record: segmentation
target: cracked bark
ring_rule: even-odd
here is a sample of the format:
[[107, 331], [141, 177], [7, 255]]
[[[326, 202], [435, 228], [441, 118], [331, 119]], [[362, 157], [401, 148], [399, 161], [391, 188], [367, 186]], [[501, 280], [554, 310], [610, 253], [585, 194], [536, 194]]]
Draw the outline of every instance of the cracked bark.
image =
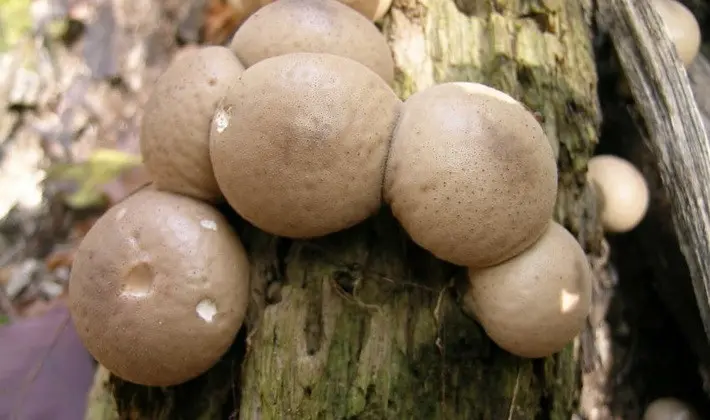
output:
[[[359, 227], [309, 242], [279, 240], [249, 229], [241, 230], [252, 259], [256, 298], [250, 316], [251, 329], [244, 345], [239, 341], [219, 365], [195, 381], [169, 389], [149, 389], [112, 379], [111, 384], [121, 418], [226, 418], [219, 406], [234, 404], [240, 419], [378, 419], [389, 418], [428, 419], [530, 419], [539, 414], [556, 419], [569, 418], [578, 397], [579, 377], [576, 350], [572, 345], [554, 357], [535, 361], [519, 359], [498, 349], [459, 307], [456, 292], [464, 271], [436, 260], [409, 242], [386, 208]], [[512, 94], [538, 114], [558, 157], [561, 184], [554, 217], [572, 230], [591, 254], [598, 251], [602, 233], [593, 216], [593, 199], [584, 185], [586, 162], [596, 145], [599, 119], [595, 68], [591, 42], [590, 1], [538, 0], [502, 1], [397, 0], [382, 26], [391, 45], [397, 66], [396, 90], [402, 98], [436, 83], [465, 80], [485, 83]]]

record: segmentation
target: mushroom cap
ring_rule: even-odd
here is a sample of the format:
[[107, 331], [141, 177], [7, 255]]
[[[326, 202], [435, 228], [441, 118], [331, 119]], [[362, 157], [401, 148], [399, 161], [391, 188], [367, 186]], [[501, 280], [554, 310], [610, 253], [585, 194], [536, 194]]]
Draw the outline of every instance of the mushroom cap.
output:
[[644, 217], [649, 206], [650, 194], [646, 181], [640, 171], [629, 162], [619, 157], [611, 155], [597, 155], [589, 160], [587, 178], [598, 193], [601, 204], [600, 218], [603, 228], [609, 232], [626, 232], [636, 227]]
[[675, 398], [669, 397], [661, 398], [654, 401], [646, 408], [642, 420], [698, 420], [699, 418], [693, 409], [685, 403]]
[[360, 13], [340, 2], [333, 0], [280, 0], [263, 7], [253, 14], [236, 32], [231, 42], [230, 47], [241, 61], [247, 67], [267, 58], [298, 52], [325, 53], [348, 57], [365, 65], [379, 75], [389, 84], [394, 80], [394, 63], [391, 52], [385, 38], [373, 23]]
[[578, 242], [564, 227], [553, 221], [540, 239], [532, 246], [513, 258], [496, 266], [475, 270], [469, 269], [469, 288], [467, 297], [464, 301], [491, 339], [506, 351], [522, 357], [533, 358], [546, 357], [563, 349], [582, 329], [591, 306], [592, 272], [585, 254]]
[[512, 257], [536, 241], [546, 228], [551, 217], [557, 194], [557, 168], [552, 148], [539, 123], [523, 105], [504, 93], [482, 84], [458, 82], [436, 85], [414, 94], [405, 101], [389, 154], [385, 185], [385, 200], [391, 207], [394, 215], [415, 242], [439, 258], [461, 266], [480, 267], [493, 265]]
[[276, 235], [295, 238], [323, 236], [357, 224], [378, 210], [381, 205], [381, 187], [388, 147], [401, 104], [394, 92], [380, 77], [363, 65], [351, 59], [328, 54], [296, 53], [266, 59], [247, 69], [240, 80], [227, 91], [224, 101], [217, 111], [211, 134], [211, 155], [216, 178], [227, 201], [243, 218], [263, 230]]
[[158, 188], [210, 201], [217, 201], [222, 197], [214, 177], [209, 156], [209, 135], [211, 119], [217, 104], [232, 79], [238, 78], [243, 70], [243, 66], [228, 48], [219, 46], [209, 46], [181, 52], [181, 57], [171, 63], [157, 81], [145, 107], [145, 112], [141, 124], [141, 151], [146, 168]]
[[95, 224], [82, 241], [73, 264], [69, 286], [69, 305], [77, 333], [90, 353], [111, 372], [127, 381], [147, 386], [169, 386], [184, 382], [203, 373], [216, 363], [231, 345], [244, 320], [249, 297], [249, 264], [243, 247], [223, 216], [211, 206], [186, 196], [146, 188], [137, 192], [107, 211]]
[[693, 14], [686, 6], [679, 2], [674, 0], [652, 0], [650, 4], [654, 7], [661, 18], [667, 30], [668, 36], [675, 46], [678, 54], [684, 65], [688, 66], [693, 62], [699, 51], [701, 43], [701, 34], [698, 22]]
[[393, 0], [338, 0], [342, 3], [359, 12], [372, 21], [379, 21], [387, 12], [391, 6]]
[[227, 2], [231, 7], [234, 10], [236, 27], [238, 27], [255, 12], [262, 7], [273, 2], [275, 0], [228, 0]]

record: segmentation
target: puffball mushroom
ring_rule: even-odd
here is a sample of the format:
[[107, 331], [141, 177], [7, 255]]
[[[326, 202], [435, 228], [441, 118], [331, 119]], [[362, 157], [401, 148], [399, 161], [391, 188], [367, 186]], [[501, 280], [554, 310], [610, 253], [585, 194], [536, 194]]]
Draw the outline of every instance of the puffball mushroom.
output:
[[629, 162], [619, 157], [611, 155], [597, 155], [589, 160], [587, 178], [598, 193], [601, 208], [599, 216], [604, 230], [611, 232], [620, 233], [629, 231], [636, 227], [644, 217], [649, 206], [650, 194], [646, 181], [638, 169]]
[[651, 4], [655, 9], [661, 18], [670, 39], [674, 44], [677, 52], [684, 65], [688, 66], [693, 62], [699, 51], [701, 43], [701, 34], [698, 22], [690, 10], [681, 3], [675, 0], [651, 0]]
[[392, 4], [392, 0], [338, 0], [341, 2], [359, 12], [372, 21], [379, 21], [387, 12]]
[[529, 358], [547, 357], [563, 349], [582, 329], [591, 306], [592, 272], [584, 251], [574, 237], [563, 226], [551, 221], [546, 231], [536, 243], [513, 258], [498, 265], [477, 270], [469, 268], [469, 290], [464, 302], [491, 339], [506, 351], [519, 356]]
[[[360, 13], [372, 21], [378, 21], [385, 15], [391, 6], [392, 0], [337, 0]], [[237, 26], [238, 26], [256, 11], [262, 7], [273, 2], [275, 0], [228, 0], [228, 2], [234, 10], [236, 14]]]
[[378, 210], [381, 205], [382, 180], [389, 143], [402, 102], [387, 84], [374, 72], [354, 60], [330, 54], [295, 53], [266, 59], [247, 69], [239, 80], [227, 91], [214, 119], [211, 134], [211, 156], [216, 179], [228, 203], [245, 219], [260, 229], [276, 235], [294, 238], [306, 238], [326, 235], [357, 224]]
[[209, 136], [211, 119], [218, 102], [233, 79], [238, 79], [244, 68], [228, 47], [210, 46], [187, 51], [178, 59], [172, 62], [158, 80], [145, 106], [145, 111], [141, 125], [140, 147], [146, 168], [158, 188], [209, 201], [218, 201], [221, 197], [211, 166], [209, 154]]
[[394, 79], [394, 63], [390, 49], [383, 35], [372, 22], [351, 8], [335, 0], [279, 0], [258, 10], [237, 30], [231, 42], [230, 47], [245, 66], [249, 67], [267, 58], [298, 52], [327, 53], [350, 58], [363, 64], [378, 74], [390, 85]]
[[523, 105], [506, 94], [490, 87], [478, 83], [456, 82], [436, 85], [414, 94], [406, 100], [392, 141], [385, 179], [384, 196], [394, 215], [415, 242], [439, 258], [459, 265], [476, 268], [494, 265], [512, 257], [534, 243], [546, 229], [552, 214], [557, 192], [557, 168], [552, 148], [537, 120]]
[[670, 397], [666, 397], [655, 400], [646, 408], [642, 420], [699, 420], [699, 418], [693, 409], [685, 403], [675, 398]]
[[76, 330], [84, 345], [97, 361], [117, 376], [134, 383], [151, 386], [169, 386], [187, 381], [203, 373], [216, 363], [232, 343], [245, 318], [249, 295], [249, 265], [245, 250], [226, 220], [217, 210], [205, 203], [186, 196], [146, 188], [137, 192], [107, 211], [93, 226], [81, 243], [74, 261], [69, 284], [69, 306]]

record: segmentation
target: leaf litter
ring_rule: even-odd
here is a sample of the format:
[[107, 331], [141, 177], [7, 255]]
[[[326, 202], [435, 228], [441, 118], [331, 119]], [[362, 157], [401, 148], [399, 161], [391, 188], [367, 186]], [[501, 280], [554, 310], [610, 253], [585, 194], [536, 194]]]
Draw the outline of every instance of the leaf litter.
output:
[[141, 110], [155, 81], [178, 51], [199, 44], [225, 44], [236, 28], [235, 10], [224, 0], [14, 0], [0, 4], [0, 185], [0, 419], [80, 419], [86, 416], [87, 395], [93, 399], [105, 380], [98, 369], [93, 391], [95, 363], [76, 337], [65, 302], [69, 275], [74, 253], [83, 236], [106, 209], [150, 181], [139, 155], [139, 130]]

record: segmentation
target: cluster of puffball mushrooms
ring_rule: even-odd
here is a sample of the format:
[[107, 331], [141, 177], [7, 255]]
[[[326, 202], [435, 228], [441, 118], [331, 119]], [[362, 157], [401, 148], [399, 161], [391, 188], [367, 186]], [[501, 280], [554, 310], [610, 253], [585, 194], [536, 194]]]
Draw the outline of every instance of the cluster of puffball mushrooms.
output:
[[[78, 333], [90, 353], [113, 374], [129, 382], [156, 387], [182, 383], [204, 373], [224, 355], [242, 326], [249, 301], [250, 271], [248, 257], [240, 239], [214, 205], [225, 201], [245, 220], [269, 234], [305, 240], [337, 232], [366, 220], [385, 203], [413, 241], [441, 259], [467, 268], [470, 286], [463, 303], [497, 345], [520, 357], [539, 358], [558, 352], [580, 332], [591, 305], [591, 268], [578, 240], [551, 218], [557, 194], [557, 167], [552, 147], [537, 120], [522, 104], [501, 91], [473, 82], [450, 82], [426, 88], [401, 101], [393, 91], [394, 63], [388, 44], [369, 16], [337, 0], [281, 0], [263, 5], [244, 21], [228, 46], [204, 46], [184, 53], [158, 78], [141, 122], [141, 154], [154, 183], [110, 208], [94, 225], [80, 244], [69, 283], [70, 310]], [[628, 196], [601, 171], [595, 181], [612, 211], [610, 229], [630, 229], [646, 209], [614, 207], [615, 199]]]

